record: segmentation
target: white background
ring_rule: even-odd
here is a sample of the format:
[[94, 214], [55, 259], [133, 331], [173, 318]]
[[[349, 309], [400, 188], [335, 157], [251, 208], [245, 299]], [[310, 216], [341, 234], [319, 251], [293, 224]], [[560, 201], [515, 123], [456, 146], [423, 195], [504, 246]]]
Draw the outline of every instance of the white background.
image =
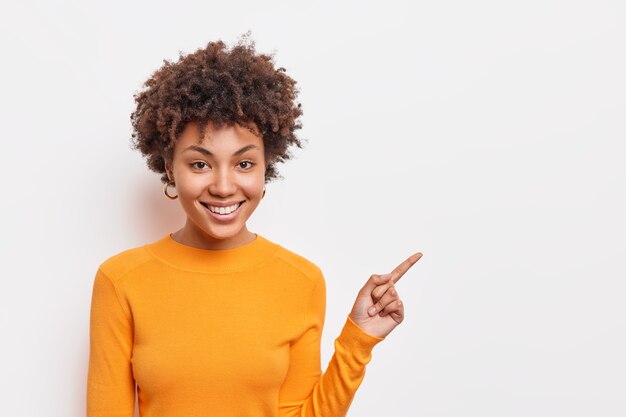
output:
[[187, 54], [219, 38], [231, 44], [249, 29], [259, 52], [275, 53], [275, 62], [299, 82], [306, 147], [279, 169], [286, 179], [268, 184], [267, 195], [249, 222], [250, 229], [312, 260], [323, 269], [327, 281], [328, 307], [322, 347], [323, 370], [333, 353], [333, 344], [360, 288], [372, 273], [385, 273], [416, 250], [425, 255], [396, 286], [405, 304], [406, 320], [377, 347], [348, 416], [502, 417], [507, 416], [626, 416], [626, 241], [626, 144], [626, 2], [585, 0], [379, 2], [281, 1], [220, 2], [124, 1], [3, 1], [0, 11], [2, 149], [0, 155], [2, 180], [0, 416], [84, 416], [88, 355], [89, 307], [94, 274], [101, 261], [122, 250], [150, 242], [181, 227], [185, 218], [177, 203], [163, 197], [159, 175], [149, 171], [139, 153], [130, 149], [132, 96], [165, 59], [177, 59], [179, 50]]

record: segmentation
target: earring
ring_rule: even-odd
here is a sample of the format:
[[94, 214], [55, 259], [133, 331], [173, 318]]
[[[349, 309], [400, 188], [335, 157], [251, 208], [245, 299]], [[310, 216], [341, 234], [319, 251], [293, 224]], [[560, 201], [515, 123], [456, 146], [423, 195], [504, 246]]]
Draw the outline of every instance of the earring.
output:
[[264, 186], [262, 198], [265, 196], [266, 191], [266, 187]]
[[169, 185], [175, 186], [175, 183], [173, 182], [166, 182], [164, 188], [164, 193], [169, 199], [173, 200], [179, 197], [178, 196], [178, 195], [173, 196], [169, 195], [167, 189]]

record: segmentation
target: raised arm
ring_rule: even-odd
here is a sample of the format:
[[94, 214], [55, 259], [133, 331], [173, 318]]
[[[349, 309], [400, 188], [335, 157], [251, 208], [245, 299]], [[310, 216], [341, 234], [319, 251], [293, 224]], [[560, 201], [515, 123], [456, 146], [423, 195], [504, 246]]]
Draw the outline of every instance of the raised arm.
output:
[[320, 348], [322, 331], [325, 317], [326, 297], [326, 289], [323, 274], [319, 270], [314, 283], [310, 301], [304, 315], [305, 332], [290, 347], [290, 364], [287, 375], [279, 394], [279, 417], [342, 417], [346, 415], [353, 398], [365, 375], [365, 368], [371, 359], [371, 353], [375, 345], [381, 341], [404, 320], [404, 308], [394, 285], [423, 255], [419, 252], [412, 255], [394, 269], [391, 273], [382, 275], [373, 274], [359, 291], [353, 307], [338, 338], [334, 342], [335, 351], [323, 376], [320, 367]]
[[324, 277], [320, 272], [314, 284], [308, 306], [304, 318], [306, 331], [290, 346], [290, 363], [288, 372], [279, 393], [279, 417], [342, 417], [346, 415], [358, 388], [364, 378], [366, 365], [370, 362], [372, 350], [376, 344], [385, 339], [367, 334], [348, 317], [339, 336], [335, 340], [334, 345], [335, 351], [324, 373], [321, 372], [320, 346], [326, 307], [326, 289]]

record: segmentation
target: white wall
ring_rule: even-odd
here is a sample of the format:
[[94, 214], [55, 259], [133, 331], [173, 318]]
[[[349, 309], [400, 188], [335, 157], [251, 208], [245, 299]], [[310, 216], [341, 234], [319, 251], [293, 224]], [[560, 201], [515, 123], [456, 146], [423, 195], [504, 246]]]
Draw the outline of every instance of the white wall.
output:
[[0, 155], [2, 191], [0, 416], [83, 416], [88, 356], [88, 322], [93, 275], [100, 262], [116, 252], [151, 241], [182, 226], [182, 210], [163, 196], [159, 178], [129, 146], [133, 94], [165, 58], [174, 59], [220, 37], [230, 44], [249, 28], [261, 52], [276, 52], [275, 61], [299, 82], [304, 111], [302, 136], [310, 142], [280, 169], [286, 180], [268, 184], [267, 195], [248, 225], [251, 229], [311, 259], [324, 269], [328, 287], [328, 310], [323, 342], [323, 368], [332, 355], [332, 346], [359, 289], [371, 273], [385, 273], [411, 253], [422, 250], [424, 256], [397, 286], [406, 307], [406, 320], [376, 349], [349, 416], [527, 417], [626, 416], [625, 192], [626, 2], [583, 0], [381, 2], [275, 1], [228, 2], [162, 1], [32, 1], [3, 1], [0, 11], [2, 149]]

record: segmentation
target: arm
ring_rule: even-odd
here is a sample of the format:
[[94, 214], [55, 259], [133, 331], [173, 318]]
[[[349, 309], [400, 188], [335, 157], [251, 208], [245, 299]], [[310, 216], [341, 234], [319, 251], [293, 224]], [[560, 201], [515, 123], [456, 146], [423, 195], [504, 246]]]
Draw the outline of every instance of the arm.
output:
[[90, 336], [89, 363], [87, 387], [87, 417], [133, 417], [135, 406], [135, 387], [131, 363], [131, 358], [133, 343], [133, 325], [131, 317], [118, 298], [117, 288], [111, 279], [99, 268], [94, 279], [91, 304], [90, 319]]
[[339, 336], [334, 340], [335, 351], [323, 376], [320, 364], [320, 346], [326, 306], [326, 290], [324, 276], [320, 273], [314, 284], [309, 305], [304, 316], [306, 330], [290, 347], [290, 365], [285, 379], [279, 393], [279, 417], [341, 417], [345, 416], [364, 377], [366, 364], [371, 360], [371, 353], [374, 346], [384, 339], [366, 333], [348, 317]]

